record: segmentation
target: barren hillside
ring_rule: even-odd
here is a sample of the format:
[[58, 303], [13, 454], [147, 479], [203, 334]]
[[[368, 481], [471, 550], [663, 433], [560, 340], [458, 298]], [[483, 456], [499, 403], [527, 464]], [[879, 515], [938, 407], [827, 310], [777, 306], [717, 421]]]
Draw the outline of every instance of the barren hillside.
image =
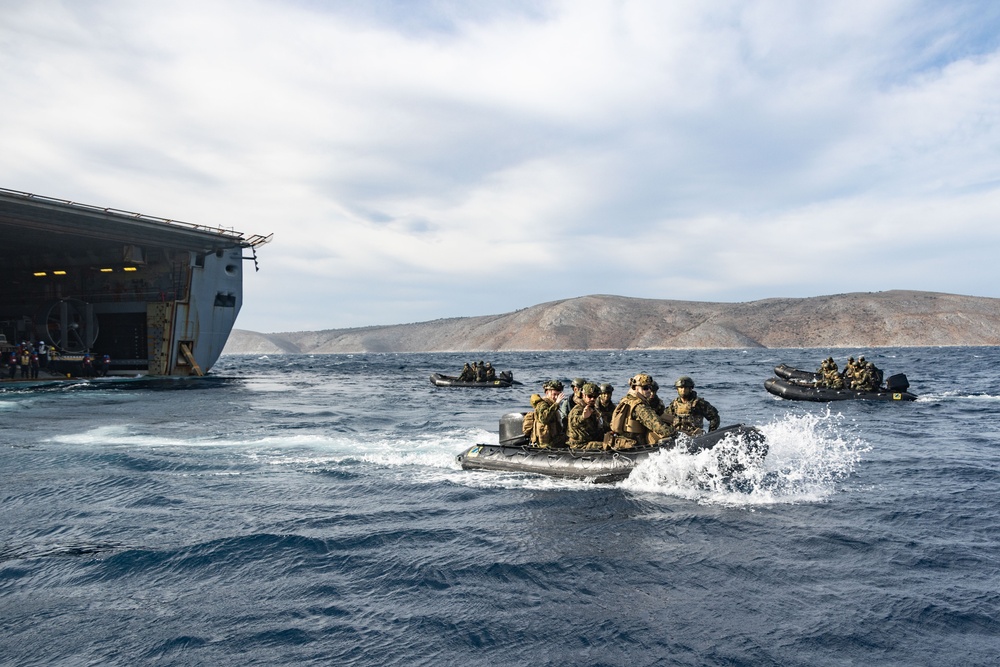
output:
[[1000, 299], [900, 290], [874, 293], [855, 293], [796, 299], [777, 298], [743, 303], [716, 303], [642, 299], [602, 295], [594, 295], [546, 303], [507, 314], [435, 320], [429, 322], [360, 328], [264, 334], [240, 330], [234, 331], [224, 351], [231, 354], [331, 353], [532, 350], [651, 349], [677, 348], [955, 346], [1000, 345]]

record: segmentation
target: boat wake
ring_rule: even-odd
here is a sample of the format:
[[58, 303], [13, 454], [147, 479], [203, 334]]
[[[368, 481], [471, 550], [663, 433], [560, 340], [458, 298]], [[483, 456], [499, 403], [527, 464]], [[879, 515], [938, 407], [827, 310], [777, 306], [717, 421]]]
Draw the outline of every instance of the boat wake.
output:
[[935, 402], [943, 400], [959, 400], [980, 401], [987, 402], [1000, 401], [1000, 395], [991, 394], [983, 392], [977, 393], [968, 393], [957, 390], [938, 393], [922, 395], [918, 398], [918, 402]]
[[[139, 432], [127, 425], [97, 427], [82, 433], [54, 437], [48, 442], [155, 455], [155, 450], [206, 450], [206, 455], [227, 452], [218, 474], [240, 474], [245, 466], [274, 466], [306, 472], [332, 472], [343, 469], [393, 470], [421, 483], [436, 484], [444, 482], [510, 488], [559, 488], [594, 489], [603, 486], [577, 480], [558, 479], [530, 473], [503, 472], [471, 473], [457, 466], [454, 455], [474, 443], [495, 440], [496, 435], [480, 429], [462, 430], [449, 433], [377, 434], [364, 438], [348, 433], [297, 433], [258, 435], [215, 434], [196, 439], [183, 434], [162, 435]], [[757, 428], [765, 434], [769, 452], [763, 461], [747, 459], [747, 448], [726, 438], [713, 448], [691, 453], [680, 449], [664, 450], [639, 463], [627, 479], [615, 484], [628, 492], [678, 497], [705, 504], [745, 506], [825, 501], [852, 473], [869, 446], [848, 428], [843, 415], [827, 412], [783, 416]]]

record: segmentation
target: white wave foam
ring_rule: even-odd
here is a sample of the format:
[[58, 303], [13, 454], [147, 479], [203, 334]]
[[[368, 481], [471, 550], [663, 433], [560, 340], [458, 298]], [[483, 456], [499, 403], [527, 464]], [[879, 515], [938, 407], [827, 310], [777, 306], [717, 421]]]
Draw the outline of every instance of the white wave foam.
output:
[[182, 447], [192, 445], [192, 440], [184, 438], [167, 438], [160, 436], [151, 436], [132, 432], [127, 424], [98, 427], [85, 432], [61, 435], [52, 437], [49, 441], [64, 444], [83, 445], [119, 446], [170, 447]]
[[419, 466], [440, 469], [455, 469], [455, 455], [476, 442], [466, 434], [422, 434], [410, 437], [376, 436], [364, 439], [349, 434], [329, 436], [307, 435], [271, 437], [241, 444], [253, 450], [248, 454], [258, 460], [275, 465], [290, 465], [331, 466], [353, 461], [358, 461], [384, 467]]
[[661, 452], [638, 465], [629, 478], [619, 484], [632, 491], [676, 496], [707, 504], [736, 505], [761, 505], [823, 501], [835, 492], [838, 483], [852, 473], [862, 454], [871, 448], [857, 436], [844, 436], [840, 431], [844, 430], [843, 416], [826, 414], [787, 415], [759, 428], [766, 436], [769, 450], [762, 466], [749, 466], [746, 471], [727, 477], [719, 468], [719, 448], [727, 446], [723, 442], [714, 449], [691, 454], [674, 450]]
[[986, 393], [969, 394], [961, 392], [957, 390], [952, 390], [934, 394], [922, 394], [917, 398], [917, 402], [930, 402], [944, 400], [951, 400], [955, 399], [964, 400], [985, 401], [987, 402], [1000, 400], [1000, 396]]
[[297, 387], [291, 383], [278, 380], [255, 378], [243, 380], [243, 387], [249, 391], [265, 393], [288, 392], [296, 391]]
[[[758, 428], [766, 435], [769, 451], [762, 466], [749, 466], [747, 471], [727, 478], [719, 468], [719, 452], [726, 448], [725, 441], [713, 449], [693, 454], [665, 450], [640, 463], [629, 478], [618, 485], [631, 492], [679, 497], [701, 503], [744, 506], [823, 501], [836, 491], [838, 484], [851, 474], [868, 446], [856, 436], [847, 435], [843, 416], [826, 414], [786, 415]], [[96, 428], [82, 433], [57, 436], [51, 441], [65, 444], [139, 448], [175, 448], [215, 447], [264, 465], [310, 468], [332, 468], [356, 462], [397, 471], [427, 483], [439, 483], [443, 480], [479, 487], [536, 489], [564, 488], [582, 490], [600, 487], [589, 483], [520, 473], [476, 473], [461, 470], [454, 457], [475, 443], [496, 442], [496, 434], [479, 428], [404, 436], [389, 434], [365, 437], [344, 433], [299, 433], [250, 438], [234, 438], [211, 433], [202, 438], [152, 436], [137, 432], [127, 424]]]

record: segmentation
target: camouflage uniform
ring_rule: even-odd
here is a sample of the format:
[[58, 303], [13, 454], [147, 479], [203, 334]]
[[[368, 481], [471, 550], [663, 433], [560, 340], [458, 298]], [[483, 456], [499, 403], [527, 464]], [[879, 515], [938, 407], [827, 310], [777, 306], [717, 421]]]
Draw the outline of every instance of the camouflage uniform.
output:
[[867, 387], [870, 381], [867, 371], [867, 363], [862, 355], [860, 356], [855, 364], [852, 376], [850, 388], [859, 391], [868, 391]]
[[[604, 429], [599, 411], [594, 403], [589, 406], [591, 414], [586, 416], [588, 406], [581, 401], [570, 411], [568, 419], [568, 447], [576, 449], [602, 449]], [[582, 389], [582, 394], [596, 397], [598, 391], [597, 386], [587, 382]]]
[[[671, 437], [676, 434], [675, 429], [660, 417], [643, 397], [630, 392], [620, 401], [613, 414], [612, 423], [615, 434], [633, 440], [640, 446], [654, 444], [662, 439]], [[651, 377], [646, 374], [638, 374], [629, 382], [633, 387], [652, 383]]]
[[857, 384], [860, 391], [877, 391], [881, 385], [881, 373], [872, 362], [866, 362], [864, 366], [860, 371], [860, 380]]
[[609, 384], [601, 384], [600, 391], [596, 407], [601, 414], [602, 424], [605, 432], [609, 432], [612, 415], [616, 406], [612, 401], [614, 387]]
[[[539, 447], [548, 448], [552, 447], [557, 448], [565, 446], [566, 436], [562, 421], [559, 415], [559, 409], [557, 404], [544, 397], [533, 395], [532, 400], [535, 416], [535, 420], [531, 438], [531, 442]], [[557, 391], [562, 391], [562, 384], [558, 382], [546, 382], [545, 389], [557, 387]]]
[[853, 381], [856, 370], [856, 363], [853, 357], [849, 357], [849, 358], [845, 365], [842, 377], [846, 387], [851, 388]]
[[663, 416], [666, 410], [666, 406], [662, 399], [658, 397], [657, 393], [659, 388], [658, 384], [654, 381], [652, 384], [653, 388], [653, 393], [649, 400], [649, 405], [659, 416]]
[[571, 383], [571, 387], [573, 390], [573, 395], [566, 399], [560, 406], [560, 413], [564, 427], [568, 426], [568, 416], [573, 407], [578, 404], [577, 397], [578, 393], [587, 382], [584, 378], [574, 378]]
[[675, 398], [667, 408], [664, 418], [672, 419], [672, 425], [678, 430], [692, 436], [704, 433], [702, 426], [704, 420], [709, 420], [708, 431], [714, 431], [720, 426], [720, 417], [718, 411], [706, 400], [697, 396], [696, 392], [692, 390], [690, 399], [679, 397]]
[[821, 385], [833, 389], [842, 389], [844, 386], [844, 381], [838, 370], [837, 365], [832, 358], [828, 358], [824, 363], [822, 374]]

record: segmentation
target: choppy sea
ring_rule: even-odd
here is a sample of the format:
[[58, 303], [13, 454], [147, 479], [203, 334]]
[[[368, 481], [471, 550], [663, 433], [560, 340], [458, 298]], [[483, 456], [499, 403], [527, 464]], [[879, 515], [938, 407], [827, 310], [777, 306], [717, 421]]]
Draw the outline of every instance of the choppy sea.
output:
[[[0, 665], [785, 665], [996, 665], [1000, 645], [1000, 348], [907, 348], [901, 349], [601, 352], [223, 357], [207, 378], [196, 380], [113, 380], [28, 388], [0, 387]], [[524, 409], [544, 379], [580, 377], [613, 384], [620, 399], [630, 375], [649, 371], [667, 390], [681, 373], [695, 378], [700, 393], [720, 410], [723, 424], [754, 423], [769, 437], [770, 451], [756, 483], [739, 491], [715, 486], [695, 454], [652, 457], [622, 484], [596, 485], [520, 474], [461, 471], [454, 456], [474, 443], [496, 442], [499, 416]], [[779, 362], [814, 370], [831, 353], [841, 366], [848, 354], [863, 354], [889, 374], [906, 373], [917, 402], [800, 403], [771, 397], [762, 386]], [[431, 372], [455, 373], [478, 357], [512, 373], [524, 385], [488, 390], [434, 388]]]

